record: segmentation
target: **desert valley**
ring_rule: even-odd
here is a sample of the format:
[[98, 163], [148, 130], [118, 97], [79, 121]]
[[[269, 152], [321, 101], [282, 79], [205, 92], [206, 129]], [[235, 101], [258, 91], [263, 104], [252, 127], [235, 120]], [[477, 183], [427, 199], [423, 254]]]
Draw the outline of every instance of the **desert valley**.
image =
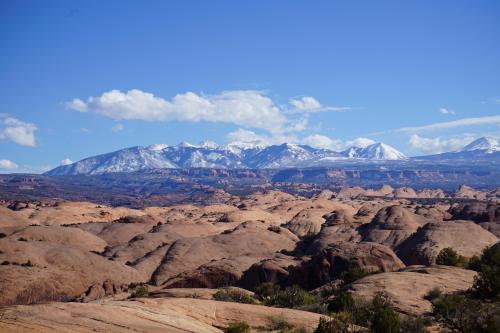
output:
[[500, 23], [500, 0], [380, 0], [376, 1], [288, 0], [0, 0], [0, 333], [500, 333]]
[[[479, 191], [464, 185], [455, 193], [446, 193], [441, 190], [417, 190], [385, 186], [379, 189], [343, 188], [336, 192], [325, 189], [309, 197], [273, 190], [260, 190], [241, 196], [218, 190], [202, 202], [158, 207], [151, 206], [140, 208], [113, 207], [91, 202], [57, 200], [3, 201], [0, 207], [0, 332], [235, 332], [242, 325], [256, 332], [312, 332], [317, 329], [321, 318], [338, 322], [337, 330], [317, 332], [361, 331], [373, 323], [358, 316], [346, 299], [369, 304], [374, 298], [383, 295], [407, 332], [437, 332], [446, 327], [453, 329], [459, 319], [445, 316], [436, 309], [436, 300], [448, 295], [464, 295], [464, 302], [477, 284], [480, 269], [470, 263], [478, 261], [486, 248], [495, 249], [498, 266], [500, 227], [499, 190]], [[498, 307], [487, 314], [498, 324]], [[488, 325], [489, 318], [479, 318], [474, 325]], [[344, 317], [350, 311], [354, 311], [352, 317]]]

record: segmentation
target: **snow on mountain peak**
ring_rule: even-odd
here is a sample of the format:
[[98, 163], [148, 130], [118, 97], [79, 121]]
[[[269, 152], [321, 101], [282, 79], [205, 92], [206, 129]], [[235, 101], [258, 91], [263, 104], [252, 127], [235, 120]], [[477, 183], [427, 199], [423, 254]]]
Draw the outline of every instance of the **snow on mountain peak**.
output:
[[277, 145], [267, 145], [260, 141], [248, 142], [234, 141], [221, 146], [209, 141], [205, 141], [196, 146], [186, 142], [182, 142], [176, 146], [168, 146], [164, 144], [154, 144], [146, 148], [140, 147], [133, 147], [102, 155], [90, 157], [67, 166], [61, 166], [48, 172], [51, 175], [86, 174], [98, 174], [112, 172], [129, 172], [159, 168], [191, 168], [195, 167], [224, 168], [277, 168], [306, 167], [324, 165], [342, 160], [350, 159], [373, 160], [377, 161], [390, 160], [407, 160], [406, 156], [392, 147], [382, 143], [375, 143], [363, 148], [353, 147], [341, 153], [326, 149], [317, 149], [309, 146], [292, 143], [285, 143]]
[[153, 144], [147, 147], [147, 149], [151, 151], [160, 151], [164, 149], [170, 147], [166, 144]]
[[379, 142], [378, 143], [374, 143], [363, 148], [359, 147], [351, 147], [342, 152], [343, 155], [349, 158], [357, 158], [373, 160], [404, 160], [408, 158], [405, 155], [394, 148], [386, 144]]
[[380, 160], [397, 160], [408, 159], [405, 155], [394, 148], [386, 144], [380, 142], [371, 145], [365, 148], [365, 149], [368, 154], [367, 158], [375, 159]]
[[480, 150], [488, 152], [493, 152], [500, 151], [500, 144], [499, 140], [496, 139], [491, 137], [482, 137], [480, 138], [475, 140], [460, 150], [460, 151], [464, 152], [467, 151], [473, 151]]
[[198, 147], [202, 148], [211, 149], [215, 149], [219, 148], [219, 145], [213, 141], [208, 140], [204, 140], [198, 144]]
[[186, 141], [183, 141], [179, 143], [176, 147], [185, 148], [196, 148], [197, 146], [190, 143]]

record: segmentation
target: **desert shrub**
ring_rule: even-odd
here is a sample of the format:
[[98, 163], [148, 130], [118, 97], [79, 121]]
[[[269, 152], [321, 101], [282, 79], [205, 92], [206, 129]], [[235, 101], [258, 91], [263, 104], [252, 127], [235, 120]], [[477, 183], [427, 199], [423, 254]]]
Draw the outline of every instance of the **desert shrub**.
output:
[[254, 299], [246, 294], [242, 292], [235, 290], [228, 290], [224, 289], [218, 291], [213, 295], [213, 299], [218, 301], [235, 302], [247, 304], [251, 304], [255, 303]]
[[276, 294], [280, 290], [280, 286], [272, 283], [270, 282], [266, 282], [261, 284], [255, 289], [255, 293], [257, 297], [261, 300], [269, 299], [271, 297]]
[[371, 320], [371, 325], [370, 327], [373, 333], [399, 333], [400, 329], [400, 321], [397, 313], [393, 310], [391, 306], [390, 299], [386, 296], [382, 294], [377, 294], [374, 298], [372, 302], [373, 312]]
[[500, 332], [500, 304], [496, 303], [488, 303], [468, 298], [464, 295], [446, 294], [433, 301], [433, 309], [435, 317], [448, 327], [457, 332], [470, 333], [496, 333]]
[[353, 296], [349, 293], [344, 291], [340, 293], [328, 304], [328, 310], [331, 312], [352, 311], [353, 307], [354, 307], [355, 303]]
[[273, 316], [269, 317], [269, 323], [267, 327], [266, 328], [271, 331], [286, 332], [288, 332], [295, 328], [292, 324], [288, 323], [286, 319], [283, 315], [278, 315], [280, 316]]
[[453, 248], [448, 247], [443, 249], [439, 252], [439, 253], [436, 259], [436, 264], [449, 266], [464, 267], [466, 266], [467, 260], [462, 256], [457, 253]]
[[34, 304], [50, 302], [56, 301], [61, 302], [66, 302], [72, 300], [71, 296], [66, 294], [58, 288], [51, 284], [44, 281], [39, 282], [28, 286], [17, 294], [15, 299], [14, 304]]
[[430, 301], [434, 300], [438, 298], [442, 295], [442, 290], [437, 287], [434, 288], [428, 291], [424, 297], [424, 299]]
[[321, 317], [318, 325], [314, 332], [315, 333], [346, 333], [350, 332], [349, 329], [349, 324], [335, 318], [331, 319], [322, 318]]
[[148, 287], [146, 284], [140, 284], [136, 286], [134, 291], [132, 297], [144, 297], [148, 296], [149, 292]]
[[7, 235], [4, 233], [0, 233], [0, 238], [5, 238]]
[[421, 317], [408, 317], [403, 320], [401, 320], [401, 332], [406, 333], [427, 333], [430, 331], [425, 327], [431, 325], [431, 320], [427, 318]]
[[250, 332], [250, 327], [248, 323], [244, 321], [237, 321], [239, 322], [234, 322], [229, 324], [224, 331], [224, 332], [229, 333], [243, 333]]
[[270, 297], [264, 301], [268, 305], [280, 307], [291, 308], [295, 308], [307, 305], [311, 305], [317, 301], [317, 298], [313, 295], [298, 286], [295, 285], [282, 290], [279, 290]]
[[27, 239], [23, 237], [21, 237], [17, 239], [19, 240], [18, 241], [28, 242], [27, 241]]
[[478, 271], [480, 270], [481, 258], [478, 256], [472, 256], [468, 261], [467, 266], [466, 268], [470, 270]]
[[377, 273], [372, 271], [371, 271], [359, 268], [360, 267], [355, 267], [351, 269], [342, 273], [340, 278], [341, 278], [343, 282], [343, 286], [349, 284], [366, 276]]
[[500, 243], [497, 244], [484, 250], [481, 257], [477, 262], [478, 274], [475, 279], [473, 289], [480, 297], [497, 299], [500, 295]]

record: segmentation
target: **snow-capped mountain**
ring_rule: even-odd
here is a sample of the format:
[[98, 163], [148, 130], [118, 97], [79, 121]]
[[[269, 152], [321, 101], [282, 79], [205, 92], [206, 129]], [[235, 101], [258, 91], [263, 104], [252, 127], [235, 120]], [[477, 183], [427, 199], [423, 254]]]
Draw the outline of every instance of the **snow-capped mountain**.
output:
[[460, 150], [459, 149], [460, 152], [473, 151], [483, 151], [486, 153], [491, 153], [500, 151], [500, 143], [497, 139], [489, 137], [482, 137], [480, 138], [475, 140]]
[[351, 147], [341, 153], [346, 157], [351, 158], [359, 158], [373, 160], [404, 160], [408, 158], [405, 155], [394, 148], [386, 144], [382, 143], [375, 143], [365, 147]]
[[482, 137], [475, 140], [461, 149], [455, 151], [432, 155], [417, 157], [414, 159], [423, 160], [464, 161], [473, 163], [475, 161], [484, 160], [497, 163], [500, 162], [500, 143], [498, 139], [487, 137]]
[[146, 147], [132, 147], [110, 153], [87, 158], [69, 165], [61, 166], [46, 173], [50, 175], [65, 175], [84, 174], [91, 175], [115, 172], [130, 172], [160, 168], [225, 168], [229, 169], [246, 168], [283, 168], [306, 167], [332, 165], [339, 161], [352, 160], [384, 161], [389, 160], [403, 160], [407, 158], [400, 152], [384, 143], [376, 143], [363, 148], [353, 147], [341, 153], [326, 149], [319, 149], [304, 145], [286, 143], [279, 145], [266, 146], [258, 142], [233, 142], [223, 145], [218, 145], [213, 142], [205, 141], [197, 145], [183, 142], [175, 146], [171, 146], [164, 144], [156, 144]]

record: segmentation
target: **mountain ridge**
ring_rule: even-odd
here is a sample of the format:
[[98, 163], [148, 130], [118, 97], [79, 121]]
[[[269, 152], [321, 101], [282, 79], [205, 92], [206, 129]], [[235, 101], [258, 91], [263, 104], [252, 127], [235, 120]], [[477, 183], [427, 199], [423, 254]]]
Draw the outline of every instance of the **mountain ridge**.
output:
[[265, 145], [259, 142], [230, 142], [223, 145], [219, 145], [210, 141], [204, 141], [197, 145], [182, 141], [179, 145], [154, 144], [146, 147], [138, 146], [121, 149], [114, 152], [89, 157], [71, 164], [57, 167], [44, 174], [51, 175], [76, 175], [80, 174], [93, 175], [116, 172], [131, 172], [164, 168], [210, 168], [233, 169], [280, 169], [331, 166], [337, 163], [373, 163], [390, 162], [451, 160], [472, 161], [476, 159], [500, 159], [500, 147], [496, 139], [488, 138], [479, 138], [460, 150], [446, 153], [409, 158], [394, 148], [382, 142], [378, 142], [361, 147], [354, 146], [339, 152], [330, 149], [320, 148], [314, 148], [308, 145], [289, 143], [285, 143], [273, 145]]

